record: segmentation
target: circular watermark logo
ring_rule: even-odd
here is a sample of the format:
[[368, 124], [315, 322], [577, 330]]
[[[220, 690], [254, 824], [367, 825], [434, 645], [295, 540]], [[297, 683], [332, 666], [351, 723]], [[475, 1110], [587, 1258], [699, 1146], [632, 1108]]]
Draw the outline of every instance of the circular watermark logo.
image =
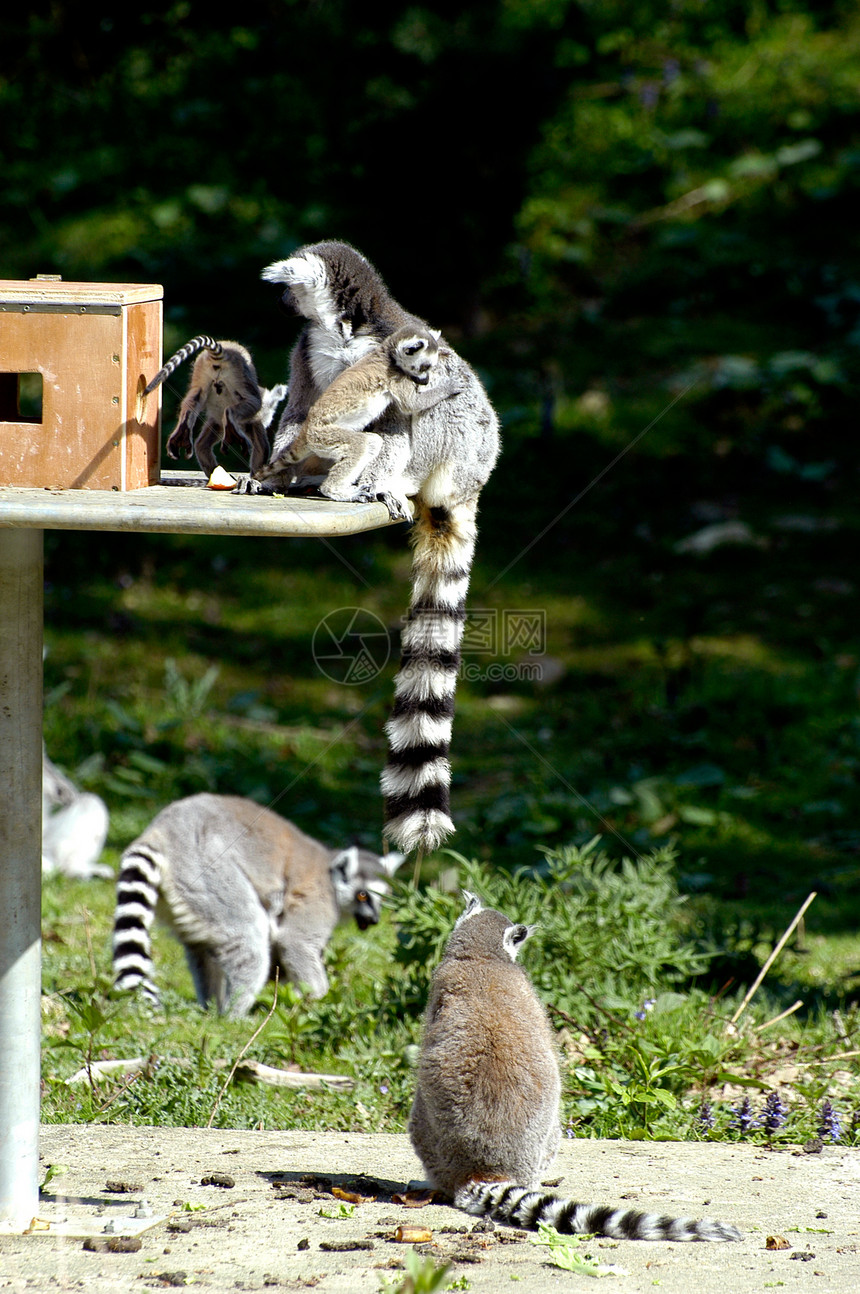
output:
[[372, 681], [387, 664], [391, 647], [389, 635], [382, 621], [374, 613], [361, 608], [340, 608], [328, 614], [317, 624], [312, 641], [312, 654], [317, 667], [328, 678], [340, 684], [357, 685]]

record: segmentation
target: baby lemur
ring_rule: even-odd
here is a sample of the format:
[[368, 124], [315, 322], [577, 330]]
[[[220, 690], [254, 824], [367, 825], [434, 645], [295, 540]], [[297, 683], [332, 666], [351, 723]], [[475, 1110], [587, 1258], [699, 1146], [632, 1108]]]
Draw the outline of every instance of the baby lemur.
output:
[[[287, 388], [282, 383], [270, 390], [260, 387], [252, 358], [245, 347], [234, 341], [217, 341], [207, 335], [200, 335], [193, 338], [171, 357], [145, 388], [144, 395], [148, 395], [170, 376], [187, 358], [201, 351], [194, 364], [188, 390], [180, 406], [178, 421], [166, 444], [166, 451], [171, 458], [177, 458], [182, 450], [187, 457], [195, 456], [200, 468], [210, 476], [216, 467], [215, 447], [244, 446], [252, 472], [264, 464], [270, 450], [266, 431], [272, 420], [278, 403], [286, 396]], [[194, 428], [202, 416], [202, 428], [195, 436]]]
[[[365, 429], [392, 405], [404, 417], [422, 412], [462, 391], [463, 378], [437, 369], [440, 357], [452, 354], [439, 344], [439, 332], [409, 324], [392, 333], [364, 357], [338, 375], [311, 406], [295, 439], [279, 454], [274, 472], [280, 478], [285, 464], [300, 464], [312, 454], [334, 461], [319, 489], [329, 499], [347, 501], [356, 499], [358, 477], [378, 457], [383, 447], [383, 436]], [[405, 520], [412, 519], [406, 496], [394, 499], [394, 512]], [[266, 480], [266, 468], [257, 473], [258, 480]]]
[[432, 1185], [452, 1197], [456, 1208], [531, 1229], [544, 1222], [567, 1234], [596, 1233], [620, 1239], [740, 1240], [736, 1227], [710, 1219], [694, 1221], [593, 1204], [579, 1204], [537, 1188], [556, 1155], [560, 1140], [559, 1103], [561, 1085], [555, 1045], [546, 1014], [525, 972], [514, 963], [518, 952], [535, 927], [512, 923], [501, 912], [484, 908], [476, 895], [464, 891], [467, 907], [456, 923], [431, 984], [414, 1101], [409, 1120], [409, 1135]]
[[404, 859], [394, 852], [383, 857], [359, 848], [331, 849], [303, 833], [294, 824], [247, 798], [201, 793], [169, 804], [123, 853], [118, 879], [113, 944], [114, 983], [119, 990], [136, 989], [149, 1004], [158, 1006], [149, 932], [156, 910], [183, 943], [201, 1007], [214, 998], [219, 1011], [245, 1016], [277, 965], [292, 982], [307, 984], [311, 997], [323, 997], [329, 988], [322, 953], [339, 918], [353, 915], [361, 930], [378, 921], [388, 879]]

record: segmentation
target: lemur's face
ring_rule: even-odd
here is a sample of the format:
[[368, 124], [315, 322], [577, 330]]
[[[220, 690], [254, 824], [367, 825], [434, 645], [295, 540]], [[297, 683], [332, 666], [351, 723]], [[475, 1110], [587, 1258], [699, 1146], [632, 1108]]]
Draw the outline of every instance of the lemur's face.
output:
[[438, 359], [438, 348], [424, 337], [413, 337], [398, 344], [398, 367], [420, 385], [426, 385]]

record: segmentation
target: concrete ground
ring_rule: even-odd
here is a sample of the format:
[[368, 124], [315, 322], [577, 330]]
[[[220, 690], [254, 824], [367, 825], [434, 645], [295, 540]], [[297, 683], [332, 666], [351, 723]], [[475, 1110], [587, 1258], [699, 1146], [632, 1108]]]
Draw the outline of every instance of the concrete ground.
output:
[[[452, 1266], [449, 1276], [455, 1288], [488, 1293], [588, 1288], [591, 1277], [553, 1266], [550, 1253], [510, 1227], [476, 1231], [476, 1221], [444, 1205], [410, 1207], [396, 1198], [421, 1179], [421, 1171], [405, 1136], [299, 1132], [262, 1132], [98, 1126], [45, 1126], [41, 1144], [43, 1167], [56, 1166], [36, 1227], [32, 1236], [0, 1236], [0, 1289], [142, 1291], [190, 1285], [212, 1290], [309, 1289], [348, 1293], [397, 1288], [408, 1243], [397, 1239], [399, 1227], [431, 1232], [418, 1247]], [[624, 1270], [606, 1280], [625, 1294], [743, 1294], [777, 1287], [825, 1294], [860, 1291], [860, 1150], [827, 1146], [819, 1153], [723, 1144], [598, 1142], [565, 1141], [555, 1169], [564, 1196], [691, 1216], [712, 1216], [738, 1224], [745, 1237], [739, 1245], [587, 1240], [579, 1251]], [[92, 1252], [84, 1244], [111, 1245], [144, 1225], [134, 1252]], [[149, 1209], [161, 1220], [122, 1220]], [[769, 1248], [769, 1237], [782, 1237], [785, 1247]], [[80, 1239], [81, 1230], [98, 1233], [95, 1242]], [[56, 1234], [62, 1228], [78, 1231], [77, 1239]]]

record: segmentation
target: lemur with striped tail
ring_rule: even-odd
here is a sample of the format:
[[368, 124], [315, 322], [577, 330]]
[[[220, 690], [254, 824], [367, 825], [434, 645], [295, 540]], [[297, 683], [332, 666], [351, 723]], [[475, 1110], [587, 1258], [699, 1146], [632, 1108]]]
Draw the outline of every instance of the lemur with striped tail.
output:
[[456, 1208], [529, 1229], [546, 1222], [565, 1234], [596, 1233], [618, 1239], [693, 1241], [729, 1241], [742, 1239], [734, 1225], [709, 1219], [696, 1221], [595, 1204], [576, 1203], [541, 1189], [538, 1185], [555, 1158], [560, 1141], [559, 1105], [561, 1085], [556, 1049], [547, 1016], [525, 972], [515, 964], [517, 953], [534, 928], [510, 922], [501, 912], [484, 908], [477, 896], [464, 891], [467, 906], [456, 923], [431, 984], [415, 1094], [407, 1130], [432, 1186], [452, 1197]]
[[[188, 390], [180, 405], [178, 420], [166, 443], [167, 455], [176, 459], [182, 451], [188, 457], [194, 456], [204, 473], [211, 475], [217, 465], [214, 448], [233, 445], [244, 448], [251, 471], [263, 465], [269, 452], [267, 429], [272, 421], [278, 404], [287, 393], [284, 384], [266, 390], [260, 386], [252, 357], [245, 347], [234, 341], [216, 339], [200, 333], [173, 354], [145, 388], [144, 396], [149, 395], [188, 359], [196, 355]], [[200, 431], [194, 431], [202, 417]]]
[[[411, 499], [414, 513], [412, 596], [402, 635], [402, 663], [396, 680], [394, 709], [386, 726], [390, 753], [380, 781], [386, 801], [385, 835], [403, 850], [436, 848], [451, 833], [449, 752], [467, 592], [475, 546], [478, 496], [494, 467], [500, 448], [498, 418], [475, 371], [445, 343], [439, 365], [440, 375], [455, 393], [421, 412], [406, 414], [392, 403], [370, 427], [383, 441], [380, 449], [358, 478], [352, 497], [355, 501], [382, 499], [394, 519], [403, 515], [403, 499]], [[291, 354], [289, 397], [276, 432], [270, 461], [246, 487], [252, 492], [278, 490], [281, 467], [288, 483], [296, 472], [287, 462], [289, 448], [299, 434], [312, 404], [338, 375], [403, 326], [425, 329], [424, 321], [406, 312], [392, 297], [378, 272], [356, 249], [340, 241], [309, 245], [264, 269], [263, 279], [284, 286], [282, 304], [308, 320]]]
[[205, 1008], [213, 999], [219, 1011], [239, 1018], [247, 1013], [277, 966], [291, 982], [305, 984], [311, 997], [324, 997], [329, 986], [322, 957], [337, 921], [353, 916], [361, 931], [378, 922], [389, 880], [404, 858], [393, 851], [383, 858], [357, 846], [331, 850], [276, 813], [246, 798], [204, 792], [173, 802], [161, 811], [122, 855], [117, 884], [113, 942], [113, 964], [117, 991], [134, 991], [151, 1006], [159, 1006], [149, 931], [158, 913], [183, 943], [200, 1005]]

